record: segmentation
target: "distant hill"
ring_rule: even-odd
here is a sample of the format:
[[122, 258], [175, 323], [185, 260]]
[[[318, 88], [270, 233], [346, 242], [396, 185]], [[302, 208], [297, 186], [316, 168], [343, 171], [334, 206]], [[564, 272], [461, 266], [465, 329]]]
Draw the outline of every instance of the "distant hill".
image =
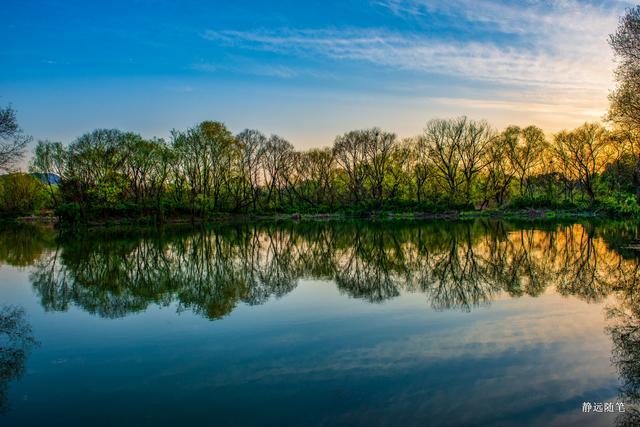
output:
[[31, 173], [30, 175], [35, 177], [42, 181], [43, 183], [48, 184], [53, 184], [58, 185], [60, 182], [60, 178], [57, 174], [49, 173]]

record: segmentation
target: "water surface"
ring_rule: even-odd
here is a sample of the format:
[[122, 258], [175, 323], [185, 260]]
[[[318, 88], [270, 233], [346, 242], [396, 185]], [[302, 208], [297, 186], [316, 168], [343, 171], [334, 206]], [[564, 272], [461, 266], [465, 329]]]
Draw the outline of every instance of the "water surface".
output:
[[[640, 391], [640, 269], [633, 245], [638, 233], [637, 224], [620, 222], [519, 224], [488, 220], [462, 222], [243, 224], [198, 229], [95, 231], [70, 235], [35, 228], [13, 227], [0, 231], [0, 402], [0, 425], [190, 425], [382, 425], [632, 425], [639, 420], [635, 407]], [[582, 412], [585, 404], [612, 403], [614, 412]]]

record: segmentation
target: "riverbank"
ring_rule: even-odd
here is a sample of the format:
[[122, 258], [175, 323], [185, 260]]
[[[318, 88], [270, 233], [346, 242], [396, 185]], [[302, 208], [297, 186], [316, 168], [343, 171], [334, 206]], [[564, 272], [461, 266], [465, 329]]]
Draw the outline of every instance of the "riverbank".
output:
[[320, 213], [311, 214], [301, 213], [243, 214], [215, 214], [204, 217], [194, 217], [186, 215], [166, 216], [161, 219], [155, 216], [95, 218], [77, 223], [67, 223], [52, 215], [34, 215], [19, 217], [12, 220], [21, 223], [36, 224], [53, 227], [73, 228], [77, 226], [88, 227], [103, 227], [127, 225], [138, 225], [143, 226], [166, 225], [221, 223], [301, 221], [350, 221], [354, 220], [377, 221], [409, 221], [432, 220], [459, 220], [481, 218], [512, 219], [521, 220], [546, 220], [590, 218], [595, 219], [620, 218], [630, 219], [634, 215], [613, 214], [605, 211], [590, 210], [514, 209], [504, 209], [500, 210], [464, 211], [453, 210], [436, 212], [393, 212], [387, 211]]

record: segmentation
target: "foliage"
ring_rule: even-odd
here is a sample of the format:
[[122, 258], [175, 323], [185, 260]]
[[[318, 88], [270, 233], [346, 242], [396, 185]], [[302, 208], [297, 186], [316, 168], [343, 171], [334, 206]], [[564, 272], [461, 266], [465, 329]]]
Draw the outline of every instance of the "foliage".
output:
[[0, 176], [0, 213], [4, 215], [13, 215], [28, 214], [44, 207], [49, 204], [50, 199], [43, 183], [38, 179], [30, 175], [22, 173], [13, 173]]
[[602, 198], [599, 203], [600, 203], [601, 207], [611, 214], [616, 215], [636, 215], [640, 214], [640, 209], [633, 194], [625, 193], [615, 192]]

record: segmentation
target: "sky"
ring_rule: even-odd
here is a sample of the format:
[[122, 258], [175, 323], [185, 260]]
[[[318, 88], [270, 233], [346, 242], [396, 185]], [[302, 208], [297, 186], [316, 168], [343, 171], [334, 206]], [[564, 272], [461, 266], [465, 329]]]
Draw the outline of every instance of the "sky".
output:
[[137, 132], [146, 137], [168, 137], [171, 129], [184, 129], [205, 120], [223, 121], [234, 133], [249, 128], [282, 135], [300, 149], [330, 145], [336, 136], [349, 130], [378, 126], [404, 137], [419, 134], [429, 119], [466, 115], [475, 119], [487, 119], [497, 130], [508, 125], [538, 125], [548, 133], [601, 119], [607, 109], [607, 95], [613, 87], [614, 59], [606, 39], [616, 28], [619, 17], [634, 3], [620, 0], [557, 1], [423, 0], [255, 1], [151, 0], [107, 1], [1, 0], [3, 24], [0, 28], [0, 105], [12, 105], [24, 130], [35, 138], [67, 142], [95, 128], [115, 128]]

